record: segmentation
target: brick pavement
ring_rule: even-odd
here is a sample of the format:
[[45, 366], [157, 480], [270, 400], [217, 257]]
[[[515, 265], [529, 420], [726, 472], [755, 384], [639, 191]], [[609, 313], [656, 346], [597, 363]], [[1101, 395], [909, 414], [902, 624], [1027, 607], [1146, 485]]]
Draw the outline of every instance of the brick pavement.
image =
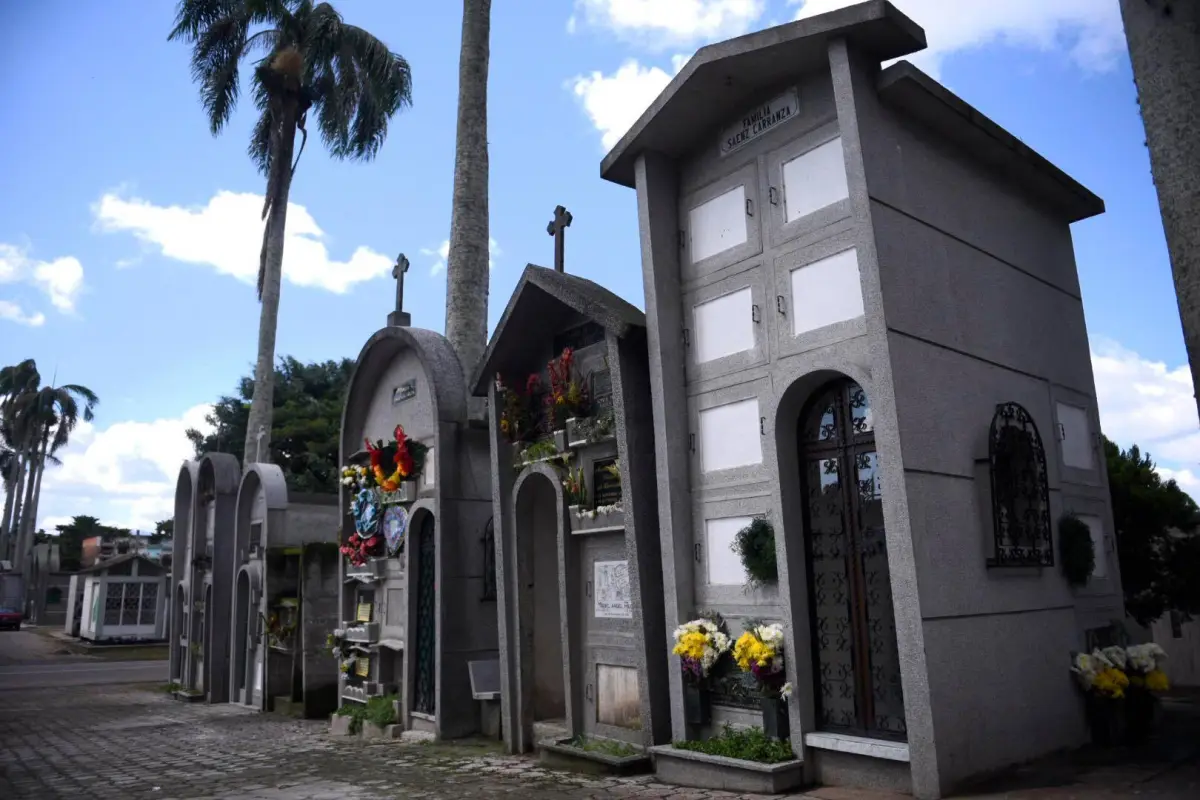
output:
[[[103, 686], [0, 692], [0, 797], [6, 800], [76, 798], [124, 800], [206, 798], [229, 800], [378, 800], [393, 798], [444, 800], [515, 798], [522, 800], [582, 800], [586, 798], [664, 798], [668, 800], [711, 800], [751, 796], [664, 786], [650, 778], [600, 779], [542, 770], [533, 759], [504, 757], [488, 744], [428, 745], [393, 742], [370, 742], [328, 735], [326, 723], [292, 720], [233, 707], [178, 703], [147, 687]], [[1119, 765], [1107, 765], [1109, 780], [1096, 773], [1056, 775], [1052, 781], [1024, 780], [975, 797], [1006, 798], [1198, 798], [1195, 761], [1165, 779], [1168, 772], [1120, 771]], [[875, 793], [819, 788], [799, 797], [852, 800], [883, 797]]]

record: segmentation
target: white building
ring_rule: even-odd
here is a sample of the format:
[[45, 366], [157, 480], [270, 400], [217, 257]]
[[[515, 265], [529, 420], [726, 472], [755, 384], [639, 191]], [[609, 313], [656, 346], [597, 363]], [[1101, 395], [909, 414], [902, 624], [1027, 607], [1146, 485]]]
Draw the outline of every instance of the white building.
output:
[[[71, 580], [65, 631], [91, 641], [129, 640], [134, 641], [158, 640], [165, 638], [166, 614], [165, 570], [162, 565], [146, 557], [130, 553], [99, 563], [76, 574]], [[83, 601], [77, 605], [74, 599], [78, 592]], [[76, 621], [76, 607], [80, 616]]]

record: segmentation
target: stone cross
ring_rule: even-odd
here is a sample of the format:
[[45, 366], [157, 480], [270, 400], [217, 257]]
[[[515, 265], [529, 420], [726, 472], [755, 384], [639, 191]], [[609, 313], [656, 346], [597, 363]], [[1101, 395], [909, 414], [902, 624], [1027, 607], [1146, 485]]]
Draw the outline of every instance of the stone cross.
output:
[[553, 220], [547, 225], [547, 233], [555, 239], [554, 269], [559, 272], [565, 272], [564, 258], [565, 254], [565, 229], [571, 225], [573, 218], [570, 212], [566, 210], [564, 206], [558, 205], [555, 210]]
[[261, 442], [267, 433], [265, 427], [260, 425], [256, 434], [255, 433], [256, 445], [256, 450], [255, 463], [261, 463]]
[[398, 257], [392, 271], [392, 277], [397, 280], [396, 293], [395, 312], [398, 314], [403, 312], [404, 275], [408, 271], [409, 265], [409, 261], [402, 252]]

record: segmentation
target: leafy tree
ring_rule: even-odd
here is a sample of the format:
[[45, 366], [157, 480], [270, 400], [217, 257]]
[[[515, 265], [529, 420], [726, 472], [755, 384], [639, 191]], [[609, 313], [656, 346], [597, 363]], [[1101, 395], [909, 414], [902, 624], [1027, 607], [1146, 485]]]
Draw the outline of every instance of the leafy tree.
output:
[[1148, 625], [1172, 609], [1191, 615], [1200, 612], [1200, 592], [1195, 585], [1200, 572], [1200, 507], [1173, 479], [1164, 481], [1156, 471], [1150, 456], [1134, 445], [1125, 451], [1103, 436], [1113, 509], [1118, 552], [1127, 613], [1141, 624]]
[[[270, 456], [263, 452], [261, 460], [280, 465], [291, 491], [332, 493], [337, 491], [339, 472], [339, 444], [342, 409], [355, 362], [350, 359], [303, 364], [291, 356], [281, 359], [275, 371], [273, 430], [269, 440]], [[240, 380], [236, 396], [222, 396], [206, 419], [215, 429], [207, 436], [194, 429], [187, 432], [197, 458], [208, 452], [227, 452], [244, 461], [241, 445], [250, 413], [250, 400], [254, 395], [254, 380], [248, 376]]]
[[172, 539], [174, 523], [173, 517], [168, 519], [160, 520], [155, 523], [155, 532], [148, 537], [150, 544], [157, 544]]
[[[408, 63], [367, 31], [346, 23], [330, 3], [307, 0], [180, 0], [170, 40], [182, 40], [192, 46], [192, 70], [213, 135], [219, 134], [230, 118], [240, 91], [241, 60], [260, 54], [250, 79], [259, 116], [251, 137], [248, 154], [266, 178], [263, 245], [260, 254], [258, 293], [261, 304], [254, 392], [243, 436], [243, 453], [251, 450], [261, 429], [269, 455], [276, 451], [271, 445], [275, 349], [287, 207], [292, 179], [307, 138], [306, 121], [310, 108], [316, 114], [321, 138], [336, 159], [368, 160], [376, 155], [386, 137], [390, 118], [403, 107], [411, 105], [411, 75]], [[297, 130], [302, 136], [299, 153], [293, 158]]]
[[102, 524], [98, 518], [88, 515], [75, 515], [70, 522], [55, 526], [59, 542], [61, 568], [65, 570], [76, 570], [81, 567], [82, 557], [82, 542], [86, 539], [98, 536], [108, 540], [129, 535], [129, 529], [121, 528]]

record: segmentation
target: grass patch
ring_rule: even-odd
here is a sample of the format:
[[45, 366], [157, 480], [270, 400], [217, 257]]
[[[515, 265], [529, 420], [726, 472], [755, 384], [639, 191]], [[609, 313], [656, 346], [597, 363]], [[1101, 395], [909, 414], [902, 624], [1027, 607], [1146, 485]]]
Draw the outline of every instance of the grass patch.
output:
[[566, 742], [565, 745], [582, 751], [601, 754], [616, 758], [624, 758], [638, 755], [641, 751], [627, 743], [609, 739], [589, 737], [581, 734]]
[[84, 654], [108, 661], [169, 661], [170, 649], [168, 645], [128, 647], [114, 646], [114, 650], [98, 646], [85, 650]]
[[672, 744], [677, 749], [768, 764], [779, 763], [796, 759], [789, 743], [767, 737], [761, 728], [734, 729], [727, 722], [721, 734], [703, 741], [677, 741]]
[[182, 688], [181, 684], [175, 681], [172, 681], [165, 684], [162, 684], [157, 687], [160, 692], [170, 694]]

